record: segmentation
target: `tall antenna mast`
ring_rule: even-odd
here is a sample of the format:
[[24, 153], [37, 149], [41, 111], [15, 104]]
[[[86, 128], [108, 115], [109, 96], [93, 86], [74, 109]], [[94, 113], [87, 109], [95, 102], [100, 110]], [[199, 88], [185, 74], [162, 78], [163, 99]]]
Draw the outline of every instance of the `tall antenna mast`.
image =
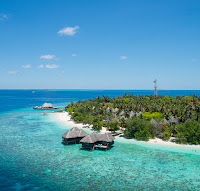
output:
[[154, 85], [154, 94], [156, 100], [157, 97], [157, 79], [156, 79], [153, 81]]

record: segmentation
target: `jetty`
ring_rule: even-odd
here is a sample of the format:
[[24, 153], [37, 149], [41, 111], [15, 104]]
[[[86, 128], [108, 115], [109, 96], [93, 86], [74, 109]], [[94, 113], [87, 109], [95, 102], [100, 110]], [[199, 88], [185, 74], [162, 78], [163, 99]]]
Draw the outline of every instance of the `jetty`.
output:
[[65, 144], [75, 144], [75, 143], [79, 144], [81, 139], [88, 135], [85, 131], [76, 127], [74, 127], [62, 135], [64, 145]]
[[51, 109], [58, 109], [58, 107], [54, 107], [51, 103], [46, 103], [46, 102], [41, 106], [37, 106], [33, 107], [33, 109], [37, 109], [41, 110], [44, 109], [42, 110]]

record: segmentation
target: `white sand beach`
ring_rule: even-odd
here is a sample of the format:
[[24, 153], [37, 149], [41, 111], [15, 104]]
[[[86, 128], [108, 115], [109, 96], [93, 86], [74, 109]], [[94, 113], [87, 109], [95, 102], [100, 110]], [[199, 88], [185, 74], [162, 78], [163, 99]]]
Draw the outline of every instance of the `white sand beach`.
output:
[[[92, 126], [91, 126], [87, 124], [85, 125], [81, 123], [77, 123], [70, 119], [70, 114], [69, 116], [68, 112], [56, 112], [51, 114], [51, 119], [54, 121], [61, 123], [67, 127], [68, 126], [75, 127], [75, 126], [79, 128], [88, 129], [92, 130]], [[156, 138], [155, 139], [151, 139], [148, 141], [147, 142], [152, 144], [159, 145], [173, 146], [178, 147], [187, 147], [200, 148], [200, 145], [196, 145], [182, 144], [178, 144], [174, 142], [168, 141], [163, 141], [162, 139]], [[125, 141], [125, 140], [129, 142], [131, 141], [134, 142], [138, 140], [134, 139], [127, 139], [122, 136], [115, 136], [115, 138], [121, 140]], [[99, 132], [102, 133], [111, 133], [104, 127], [101, 128], [103, 129]], [[143, 142], [145, 141], [140, 141]]]

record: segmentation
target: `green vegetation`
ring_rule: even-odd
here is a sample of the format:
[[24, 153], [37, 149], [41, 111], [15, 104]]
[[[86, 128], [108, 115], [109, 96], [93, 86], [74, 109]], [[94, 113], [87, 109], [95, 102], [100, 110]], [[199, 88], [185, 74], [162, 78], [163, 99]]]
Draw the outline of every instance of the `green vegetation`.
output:
[[[112, 98], [106, 96], [96, 98], [69, 104], [66, 108], [66, 110], [74, 121], [92, 125], [95, 130], [100, 131], [103, 126], [112, 131], [117, 131], [121, 127], [125, 128], [124, 135], [127, 138], [135, 138], [139, 140], [147, 140], [155, 136], [163, 139], [164, 140], [168, 140], [171, 136], [175, 137], [178, 143], [185, 143], [200, 144], [200, 98], [195, 95], [187, 96], [179, 96], [175, 97], [169, 96], [158, 96], [156, 100], [153, 95], [147, 96], [140, 96], [126, 95]], [[173, 117], [175, 121], [179, 122], [179, 124], [172, 121], [167, 121]], [[151, 118], [156, 121], [151, 121], [153, 124], [150, 123]]]
[[147, 141], [150, 138], [154, 138], [154, 132], [153, 134], [154, 125], [152, 125], [149, 121], [143, 120], [145, 119], [133, 118], [135, 119], [131, 119], [127, 120], [127, 127], [125, 131], [124, 132], [124, 136], [127, 138], [134, 138], [138, 140], [143, 140]]
[[185, 123], [177, 125], [176, 130], [178, 132], [177, 136], [178, 138], [177, 142], [184, 143], [200, 144], [200, 123], [196, 121], [193, 121], [189, 120], [185, 122]]
[[161, 113], [155, 112], [151, 113], [149, 112], [145, 112], [144, 114], [143, 112], [143, 117], [148, 120], [151, 120], [152, 118], [155, 119], [162, 119], [163, 118], [163, 114]]

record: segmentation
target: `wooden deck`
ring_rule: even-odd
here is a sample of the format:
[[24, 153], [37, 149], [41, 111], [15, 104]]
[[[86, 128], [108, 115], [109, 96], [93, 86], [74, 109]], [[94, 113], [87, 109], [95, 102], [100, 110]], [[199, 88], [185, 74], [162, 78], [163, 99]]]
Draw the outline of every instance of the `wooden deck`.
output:
[[63, 143], [66, 144], [74, 144], [72, 143], [76, 144], [79, 144], [80, 142], [80, 138], [76, 138], [78, 139], [63, 139]]
[[103, 149], [108, 149], [108, 146], [103, 145], [99, 146], [100, 145], [96, 145], [93, 147]]

